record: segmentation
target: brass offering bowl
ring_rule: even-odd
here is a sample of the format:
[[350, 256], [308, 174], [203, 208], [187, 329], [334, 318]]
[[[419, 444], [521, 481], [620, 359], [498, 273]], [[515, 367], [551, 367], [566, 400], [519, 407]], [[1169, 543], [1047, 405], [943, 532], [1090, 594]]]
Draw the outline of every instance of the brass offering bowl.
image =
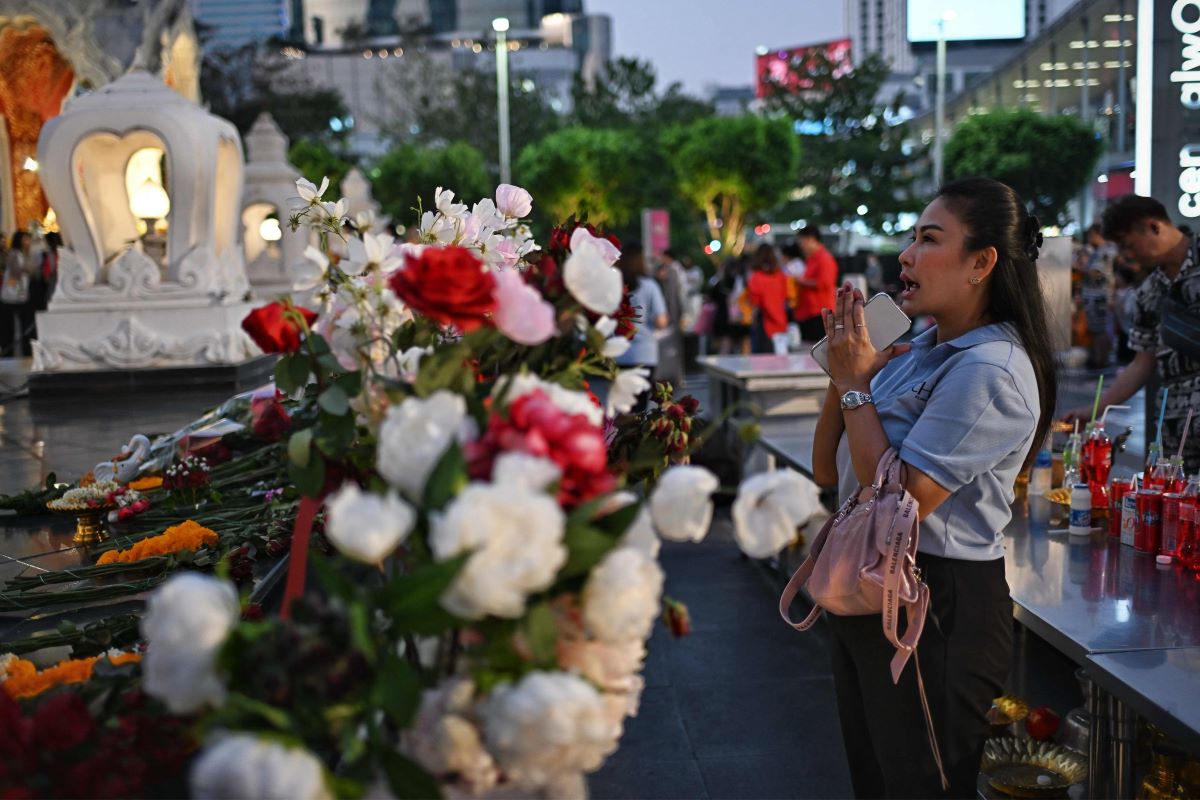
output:
[[108, 506], [80, 509], [66, 509], [58, 508], [48, 505], [49, 510], [57, 514], [74, 516], [76, 520], [76, 527], [72, 542], [76, 545], [88, 545], [101, 543], [108, 538], [106, 523], [107, 514], [113, 508]]
[[985, 743], [982, 770], [988, 777], [989, 784], [995, 789], [1011, 796], [1026, 798], [1066, 797], [1069, 786], [1084, 780], [1087, 774], [1087, 758], [1055, 743], [1008, 737], [991, 738]]

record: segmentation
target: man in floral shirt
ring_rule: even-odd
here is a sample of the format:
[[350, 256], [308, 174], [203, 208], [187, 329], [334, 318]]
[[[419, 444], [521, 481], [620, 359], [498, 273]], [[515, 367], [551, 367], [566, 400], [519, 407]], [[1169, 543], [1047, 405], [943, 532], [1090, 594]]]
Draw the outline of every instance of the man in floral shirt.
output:
[[[1200, 267], [1197, 263], [1197, 240], [1173, 225], [1163, 205], [1152, 198], [1126, 195], [1107, 208], [1103, 216], [1103, 236], [1118, 245], [1123, 256], [1143, 267], [1149, 274], [1136, 291], [1135, 308], [1128, 342], [1135, 356], [1101, 397], [1100, 406], [1122, 403], [1144, 386], [1157, 371], [1163, 389], [1169, 391], [1162, 436], [1164, 453], [1174, 453], [1178, 448], [1189, 408], [1200, 408], [1200, 360], [1166, 346], [1163, 342], [1160, 329], [1162, 301], [1169, 293], [1184, 303], [1193, 315], [1200, 315]], [[1194, 418], [1184, 454], [1188, 474], [1200, 471], [1200, 418]], [[1066, 417], [1087, 419], [1091, 409], [1082, 408], [1071, 411]]]

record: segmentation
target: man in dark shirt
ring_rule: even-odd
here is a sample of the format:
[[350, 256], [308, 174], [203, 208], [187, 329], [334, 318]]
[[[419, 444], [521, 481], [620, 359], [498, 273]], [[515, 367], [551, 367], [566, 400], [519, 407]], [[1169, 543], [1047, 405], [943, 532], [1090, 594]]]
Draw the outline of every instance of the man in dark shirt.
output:
[[[1132, 326], [1128, 333], [1129, 345], [1135, 353], [1133, 360], [1119, 372], [1116, 379], [1102, 394], [1099, 407], [1122, 403], [1144, 386], [1157, 371], [1164, 391], [1169, 391], [1162, 432], [1163, 452], [1173, 454], [1178, 448], [1189, 408], [1200, 408], [1200, 361], [1164, 345], [1160, 331], [1162, 300], [1169, 292], [1182, 300], [1192, 314], [1200, 315], [1200, 265], [1196, 264], [1196, 243], [1193, 236], [1180, 230], [1172, 224], [1164, 206], [1152, 198], [1127, 194], [1108, 207], [1103, 214], [1103, 231], [1105, 238], [1117, 244], [1122, 256], [1137, 263], [1149, 273], [1136, 291]], [[1184, 454], [1185, 467], [1190, 475], [1200, 469], [1200, 419], [1200, 414], [1193, 419]], [[1082, 407], [1067, 413], [1068, 420], [1089, 418], [1091, 409]], [[1156, 398], [1146, 398], [1156, 410], [1161, 402]]]

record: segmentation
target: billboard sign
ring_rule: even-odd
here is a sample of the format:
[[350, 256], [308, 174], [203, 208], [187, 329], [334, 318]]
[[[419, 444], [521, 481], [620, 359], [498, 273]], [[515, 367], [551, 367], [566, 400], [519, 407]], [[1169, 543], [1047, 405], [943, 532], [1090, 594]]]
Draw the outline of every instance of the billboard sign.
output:
[[944, 20], [946, 41], [963, 41], [1024, 39], [1026, 35], [1026, 0], [989, 0], [985, 4], [974, 0], [908, 0], [906, 25], [908, 42], [936, 42], [939, 37], [939, 21]]
[[814, 82], [808, 75], [813, 72], [821, 56], [834, 64], [833, 76], [838, 77], [854, 69], [851, 54], [851, 40], [847, 38], [823, 43], [759, 52], [756, 58], [756, 97], [764, 98], [773, 90], [793, 93], [814, 88]]

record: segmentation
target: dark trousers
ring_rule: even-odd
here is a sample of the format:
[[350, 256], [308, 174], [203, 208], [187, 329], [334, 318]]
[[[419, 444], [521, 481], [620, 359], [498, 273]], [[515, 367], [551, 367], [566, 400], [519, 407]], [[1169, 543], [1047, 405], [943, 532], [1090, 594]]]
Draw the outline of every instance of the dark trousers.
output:
[[802, 339], [806, 341], [816, 342], [826, 337], [823, 319], [821, 315], [817, 315], [803, 320], [800, 320], [798, 324], [800, 329]]
[[1012, 644], [1012, 607], [1002, 559], [980, 563], [918, 554], [918, 564], [931, 591], [930, 612], [918, 646], [920, 667], [950, 790], [943, 793], [928, 739], [917, 684], [915, 658], [908, 662], [898, 684], [892, 684], [889, 663], [896, 651], [883, 634], [880, 616], [827, 617], [831, 633], [832, 664], [841, 725], [855, 795], [860, 798], [974, 798], [982, 751], [989, 729], [985, 714], [995, 697], [1001, 695], [1010, 667]]
[[[30, 338], [34, 335], [35, 311], [33, 305], [27, 302], [21, 305], [0, 303], [0, 357], [29, 356], [31, 352]], [[19, 326], [19, 334], [14, 338], [14, 326]]]

